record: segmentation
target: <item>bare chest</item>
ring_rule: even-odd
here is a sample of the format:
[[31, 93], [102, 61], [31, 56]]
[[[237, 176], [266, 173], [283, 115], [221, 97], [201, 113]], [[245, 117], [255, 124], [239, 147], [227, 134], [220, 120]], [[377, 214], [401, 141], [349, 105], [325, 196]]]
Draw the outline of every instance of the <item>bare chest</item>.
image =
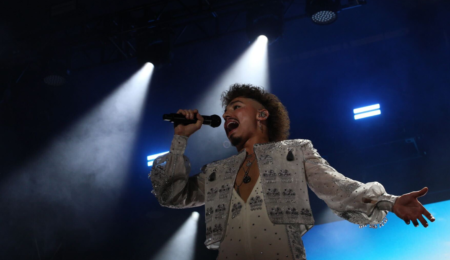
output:
[[236, 178], [234, 187], [235, 189], [238, 193], [241, 198], [246, 202], [252, 191], [254, 187], [255, 186], [259, 176], [259, 172], [257, 162], [255, 162], [257, 161], [253, 162], [249, 170], [248, 171], [248, 175], [250, 178], [250, 182], [246, 183], [244, 182], [245, 174], [246, 167], [241, 167], [238, 173]]

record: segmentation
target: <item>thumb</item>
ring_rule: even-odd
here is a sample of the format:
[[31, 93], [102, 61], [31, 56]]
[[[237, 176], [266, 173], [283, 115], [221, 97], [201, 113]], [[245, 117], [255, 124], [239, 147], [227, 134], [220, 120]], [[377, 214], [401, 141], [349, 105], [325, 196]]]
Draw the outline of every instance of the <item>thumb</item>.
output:
[[425, 187], [419, 191], [415, 192], [414, 195], [416, 198], [424, 196], [428, 191], [428, 189], [429, 188]]

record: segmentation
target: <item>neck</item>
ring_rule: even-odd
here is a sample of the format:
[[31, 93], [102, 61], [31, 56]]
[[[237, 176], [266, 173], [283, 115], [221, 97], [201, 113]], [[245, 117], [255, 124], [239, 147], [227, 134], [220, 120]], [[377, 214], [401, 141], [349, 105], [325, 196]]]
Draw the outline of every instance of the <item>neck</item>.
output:
[[244, 143], [240, 145], [236, 146], [236, 147], [239, 153], [240, 152], [244, 149], [246, 150], [247, 154], [253, 154], [254, 152], [253, 147], [255, 144], [268, 143], [269, 141], [269, 139], [267, 135], [255, 135], [250, 138]]

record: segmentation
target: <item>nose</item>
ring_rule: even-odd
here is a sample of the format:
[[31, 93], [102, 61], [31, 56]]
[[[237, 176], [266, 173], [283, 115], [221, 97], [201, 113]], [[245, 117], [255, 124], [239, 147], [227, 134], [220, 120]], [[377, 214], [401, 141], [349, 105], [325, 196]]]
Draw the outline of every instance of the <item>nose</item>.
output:
[[222, 116], [225, 121], [227, 120], [227, 118], [231, 117], [229, 116], [229, 112], [224, 112], [224, 114]]

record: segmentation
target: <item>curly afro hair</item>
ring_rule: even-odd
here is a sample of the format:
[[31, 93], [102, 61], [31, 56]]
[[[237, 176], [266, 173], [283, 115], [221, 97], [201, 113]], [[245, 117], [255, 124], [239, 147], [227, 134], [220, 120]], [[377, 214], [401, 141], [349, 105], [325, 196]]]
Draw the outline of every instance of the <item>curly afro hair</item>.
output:
[[267, 120], [267, 125], [269, 138], [269, 142], [273, 142], [287, 140], [289, 136], [290, 124], [290, 120], [286, 108], [276, 96], [267, 92], [260, 87], [257, 87], [250, 84], [233, 84], [228, 91], [224, 91], [221, 96], [222, 106], [225, 107], [234, 99], [238, 97], [250, 98], [258, 102], [264, 106], [264, 108], [268, 110], [270, 114]]

